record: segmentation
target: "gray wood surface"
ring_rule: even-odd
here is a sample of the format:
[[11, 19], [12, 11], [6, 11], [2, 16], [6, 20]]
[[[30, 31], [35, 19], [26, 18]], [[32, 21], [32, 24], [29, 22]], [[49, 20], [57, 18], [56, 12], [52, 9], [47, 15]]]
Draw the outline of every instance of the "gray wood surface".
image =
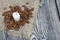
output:
[[[31, 34], [30, 40], [60, 40], [60, 22], [58, 16], [58, 12], [56, 6], [55, 0], [41, 0], [40, 5], [39, 3], [39, 8], [37, 17], [36, 17], [34, 30]], [[0, 34], [0, 40], [27, 40], [27, 39], [23, 37], [23, 34], [21, 38], [19, 37], [15, 37], [8, 35], [6, 31], [1, 31]], [[59, 12], [60, 14], [60, 0], [56, 0], [57, 2], [57, 4]]]
[[[59, 6], [60, 2], [59, 2], [60, 0], [41, 0], [40, 6], [39, 6], [39, 11], [37, 16], [37, 19], [36, 19], [36, 24], [35, 24], [36, 26], [35, 26], [35, 30], [34, 30], [35, 32], [34, 33], [36, 37], [35, 38], [36, 38], [36, 40], [38, 39], [38, 40], [60, 40], [60, 31], [59, 31], [60, 30], [60, 22], [58, 17], [58, 11], [60, 11], [60, 10], [57, 10], [57, 8], [56, 8], [56, 2], [57, 2], [58, 9], [59, 9], [60, 5]], [[55, 2], [55, 1], [57, 1]]]

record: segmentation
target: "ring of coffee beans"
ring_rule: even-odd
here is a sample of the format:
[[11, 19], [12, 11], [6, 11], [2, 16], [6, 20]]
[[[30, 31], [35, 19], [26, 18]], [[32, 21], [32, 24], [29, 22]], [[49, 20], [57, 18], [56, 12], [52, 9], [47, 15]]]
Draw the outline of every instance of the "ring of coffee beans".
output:
[[[5, 26], [6, 26], [6, 30], [14, 29], [15, 30], [19, 30], [20, 26], [24, 25], [25, 23], [29, 24], [29, 18], [33, 17], [32, 16], [32, 12], [34, 8], [29, 9], [27, 6], [23, 5], [22, 7], [24, 7], [24, 10], [22, 10], [20, 6], [14, 5], [16, 6], [9, 6], [10, 10], [7, 11], [3, 13]], [[12, 14], [14, 12], [18, 12], [19, 13], [21, 18], [18, 22], [13, 19]]]

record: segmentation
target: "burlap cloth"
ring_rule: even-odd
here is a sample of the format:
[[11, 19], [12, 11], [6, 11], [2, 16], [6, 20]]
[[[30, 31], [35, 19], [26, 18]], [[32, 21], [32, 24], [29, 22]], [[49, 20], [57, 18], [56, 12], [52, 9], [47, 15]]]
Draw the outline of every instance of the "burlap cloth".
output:
[[[33, 16], [34, 17], [29, 19], [30, 23], [28, 24], [26, 24], [22, 27], [21, 27], [19, 31], [11, 30], [7, 31], [8, 35], [18, 36], [22, 36], [23, 33], [23, 37], [24, 36], [29, 39], [30, 35], [34, 28], [34, 22], [35, 18], [37, 15], [38, 8], [39, 0], [0, 0], [0, 31], [4, 30], [3, 31], [5, 30], [4, 19], [3, 15], [2, 17], [3, 12], [9, 10], [9, 6], [12, 5], [20, 5], [18, 6], [27, 5], [24, 3], [28, 2], [30, 4], [26, 6], [30, 7], [28, 8], [34, 7]], [[6, 10], [5, 11], [5, 9], [6, 9]]]

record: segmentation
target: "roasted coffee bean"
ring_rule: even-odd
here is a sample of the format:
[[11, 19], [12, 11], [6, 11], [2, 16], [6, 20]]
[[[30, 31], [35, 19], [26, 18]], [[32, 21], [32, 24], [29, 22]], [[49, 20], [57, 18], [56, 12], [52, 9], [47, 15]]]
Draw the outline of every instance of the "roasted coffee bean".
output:
[[[15, 29], [13, 30], [19, 30], [20, 26], [22, 26], [26, 23], [29, 24], [29, 18], [31, 18], [33, 13], [31, 12], [35, 9], [34, 8], [30, 9], [26, 6], [25, 5], [21, 6], [25, 8], [24, 9], [23, 11], [20, 6], [14, 5], [16, 6], [9, 6], [10, 10], [7, 11], [3, 13], [4, 18], [4, 22], [6, 26], [6, 30], [8, 30], [13, 29], [11, 30]], [[18, 22], [13, 19], [12, 14], [14, 12], [18, 12], [21, 16], [20, 15], [21, 18], [19, 22], [18, 20]], [[27, 2], [26, 4], [28, 4]]]

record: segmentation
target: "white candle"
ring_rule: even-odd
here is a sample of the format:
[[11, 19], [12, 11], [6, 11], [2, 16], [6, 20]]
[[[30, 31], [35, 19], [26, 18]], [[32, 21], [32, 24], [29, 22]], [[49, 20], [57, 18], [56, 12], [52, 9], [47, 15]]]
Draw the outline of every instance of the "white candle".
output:
[[20, 14], [18, 12], [14, 12], [12, 15], [15, 21], [19, 21], [20, 19]]

